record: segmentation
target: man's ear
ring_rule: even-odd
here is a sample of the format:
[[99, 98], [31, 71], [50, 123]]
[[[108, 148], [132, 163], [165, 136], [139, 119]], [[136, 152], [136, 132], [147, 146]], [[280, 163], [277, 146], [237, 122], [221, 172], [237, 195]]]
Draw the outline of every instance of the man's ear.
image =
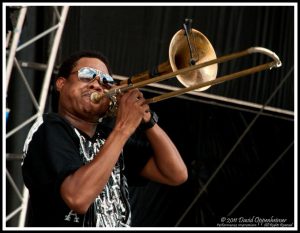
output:
[[60, 91], [64, 85], [66, 80], [64, 77], [58, 77], [56, 80], [56, 89], [59, 93]]

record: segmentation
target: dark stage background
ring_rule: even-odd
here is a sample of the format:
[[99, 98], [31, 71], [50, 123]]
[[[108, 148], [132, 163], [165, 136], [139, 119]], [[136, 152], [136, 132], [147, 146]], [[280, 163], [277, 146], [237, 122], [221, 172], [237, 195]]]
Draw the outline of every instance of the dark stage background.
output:
[[[189, 170], [189, 180], [179, 187], [171, 187], [151, 182], [141, 187], [131, 187], [131, 199], [133, 210], [133, 226], [144, 227], [216, 227], [223, 216], [250, 218], [254, 217], [287, 219], [285, 223], [294, 223], [294, 117], [278, 113], [270, 115], [257, 115], [258, 110], [253, 112], [232, 108], [232, 104], [219, 105], [216, 101], [199, 97], [190, 99], [174, 98], [151, 105], [159, 116], [159, 123], [175, 142]], [[275, 52], [281, 59], [283, 64], [281, 68], [266, 71], [211, 87], [205, 93], [241, 100], [263, 105], [286, 77], [286, 80], [267, 105], [284, 110], [294, 111], [294, 8], [290, 6], [85, 6], [72, 6], [69, 11], [57, 59], [57, 65], [72, 52], [83, 49], [99, 50], [108, 56], [114, 75], [130, 76], [149, 69], [167, 60], [169, 44], [173, 35], [181, 28], [185, 18], [193, 18], [193, 27], [206, 35], [212, 44], [218, 56], [240, 51], [253, 46], [265, 47]], [[218, 76], [224, 75], [268, 61], [264, 56], [254, 55], [219, 65]], [[49, 14], [44, 8], [38, 7], [30, 12], [36, 16], [36, 30], [48, 24]], [[33, 55], [42, 61], [47, 52], [47, 41], [41, 41], [33, 51]], [[163, 83], [172, 86], [180, 86], [175, 79]], [[150, 87], [145, 89], [144, 96], [153, 96]], [[241, 140], [234, 149], [237, 139]], [[229, 158], [222, 164], [229, 152]], [[51, 111], [50, 100], [48, 111]], [[216, 170], [215, 176], [210, 180]]]

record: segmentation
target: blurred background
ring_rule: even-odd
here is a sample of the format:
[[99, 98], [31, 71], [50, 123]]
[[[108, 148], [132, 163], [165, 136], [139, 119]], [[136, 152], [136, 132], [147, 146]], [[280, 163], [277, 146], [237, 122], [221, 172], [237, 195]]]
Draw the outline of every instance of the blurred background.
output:
[[[74, 52], [80, 50], [99, 50], [109, 59], [115, 78], [128, 78], [141, 72], [152, 70], [158, 65], [169, 60], [169, 44], [176, 32], [182, 29], [185, 19], [192, 19], [192, 27], [205, 35], [212, 45], [217, 57], [241, 51], [254, 46], [264, 47], [276, 53], [282, 62], [282, 67], [261, 72], [213, 86], [204, 91], [189, 93], [153, 104], [150, 106], [159, 116], [159, 123], [175, 142], [188, 168], [189, 180], [177, 188], [150, 182], [144, 186], [130, 188], [133, 213], [133, 227], [216, 227], [223, 216], [250, 218], [254, 216], [262, 218], [284, 218], [289, 226], [294, 226], [296, 209], [295, 202], [296, 163], [294, 138], [297, 134], [295, 126], [295, 114], [296, 86], [294, 77], [296, 12], [294, 4], [260, 5], [241, 4], [237, 5], [144, 5], [64, 5], [58, 4], [54, 6], [42, 5], [16, 6], [10, 4], [2, 6], [6, 22], [6, 85], [3, 101], [9, 116], [3, 124], [5, 131], [5, 156], [6, 173], [4, 181], [6, 226], [11, 227], [21, 226], [26, 213], [22, 176], [20, 170], [22, 152], [24, 141], [30, 127], [39, 113], [53, 111], [55, 105], [52, 80], [62, 60]], [[224, 63], [218, 65], [218, 77], [268, 62], [269, 58], [260, 54], [254, 54], [247, 57]], [[182, 84], [174, 78], [162, 82], [158, 85], [149, 85], [142, 88], [143, 94], [149, 98], [176, 88], [182, 88]]]

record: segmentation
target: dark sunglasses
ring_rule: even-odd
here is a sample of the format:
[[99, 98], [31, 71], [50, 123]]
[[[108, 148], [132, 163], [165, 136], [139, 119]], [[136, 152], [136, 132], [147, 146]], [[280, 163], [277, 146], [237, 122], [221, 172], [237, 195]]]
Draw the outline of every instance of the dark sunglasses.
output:
[[100, 84], [105, 85], [109, 85], [109, 86], [114, 83], [114, 81], [112, 77], [108, 74], [106, 74], [99, 70], [93, 68], [87, 67], [83, 67], [76, 71], [75, 71], [70, 74], [77, 72], [78, 72], [78, 79], [81, 81], [86, 82], [90, 82], [96, 79], [96, 77], [99, 77], [100, 83]]

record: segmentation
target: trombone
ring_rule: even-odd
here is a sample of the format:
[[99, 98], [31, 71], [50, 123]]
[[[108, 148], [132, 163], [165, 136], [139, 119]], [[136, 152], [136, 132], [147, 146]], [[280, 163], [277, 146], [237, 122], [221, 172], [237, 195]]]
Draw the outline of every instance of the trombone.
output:
[[[158, 102], [170, 98], [195, 90], [196, 91], [202, 91], [208, 89], [210, 86], [218, 84], [244, 76], [259, 72], [265, 70], [280, 67], [282, 64], [278, 56], [273, 52], [268, 49], [261, 47], [251, 47], [245, 50], [227, 55], [217, 58], [214, 50], [209, 40], [200, 32], [194, 29], [190, 29], [190, 40], [186, 30], [181, 29], [173, 36], [169, 48], [169, 61], [158, 66], [158, 70], [162, 75], [152, 78], [147, 71], [132, 77], [114, 88], [101, 95], [97, 92], [92, 93], [91, 98], [92, 102], [97, 103], [104, 97], [115, 98], [119, 94], [135, 88], [143, 87], [149, 84], [158, 82], [172, 78], [177, 77], [178, 81], [185, 87], [178, 90], [147, 99], [146, 100], [147, 104]], [[255, 53], [260, 53], [272, 58], [273, 61], [262, 64], [254, 67], [216, 78], [217, 74], [217, 64]]]

